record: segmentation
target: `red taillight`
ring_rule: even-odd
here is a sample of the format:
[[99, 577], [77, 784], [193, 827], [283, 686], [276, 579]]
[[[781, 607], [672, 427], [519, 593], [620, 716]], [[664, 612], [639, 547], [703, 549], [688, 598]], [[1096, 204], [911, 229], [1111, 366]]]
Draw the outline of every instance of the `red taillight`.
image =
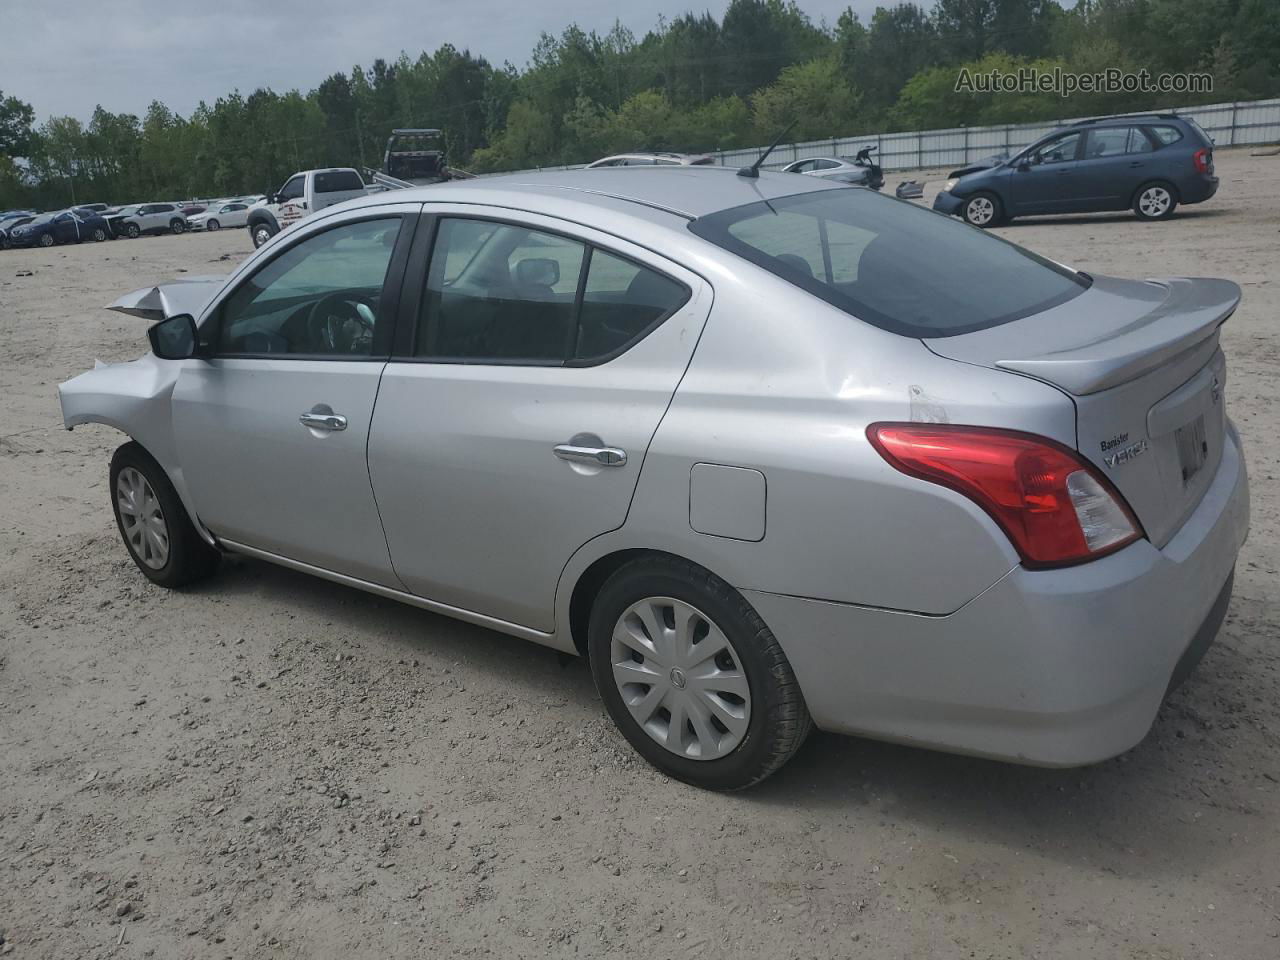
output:
[[1193, 162], [1197, 173], [1207, 174], [1212, 172], [1212, 151], [1207, 148], [1203, 148], [1196, 151], [1193, 155]]
[[1051, 567], [1083, 562], [1117, 550], [1142, 536], [1140, 526], [1124, 501], [1105, 478], [1068, 448], [1042, 437], [1003, 429], [930, 424], [882, 423], [868, 426], [867, 437], [889, 464], [906, 474], [951, 488], [980, 505], [1006, 533], [1028, 567]]

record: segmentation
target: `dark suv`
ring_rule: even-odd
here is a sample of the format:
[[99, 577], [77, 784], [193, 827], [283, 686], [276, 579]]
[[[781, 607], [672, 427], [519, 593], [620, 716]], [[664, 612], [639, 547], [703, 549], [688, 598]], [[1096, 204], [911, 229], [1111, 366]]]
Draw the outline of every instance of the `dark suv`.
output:
[[1170, 216], [1177, 205], [1204, 202], [1215, 194], [1219, 182], [1214, 173], [1212, 141], [1194, 120], [1169, 113], [1085, 120], [1055, 131], [1007, 159], [1000, 157], [954, 171], [933, 203], [934, 209], [986, 228], [1018, 216], [1132, 209], [1140, 219], [1157, 220]]

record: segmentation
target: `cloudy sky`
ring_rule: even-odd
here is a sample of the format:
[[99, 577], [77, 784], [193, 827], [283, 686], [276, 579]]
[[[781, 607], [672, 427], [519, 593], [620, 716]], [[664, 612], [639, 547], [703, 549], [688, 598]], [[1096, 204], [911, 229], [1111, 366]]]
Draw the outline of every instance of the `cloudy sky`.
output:
[[[692, 9], [721, 15], [729, 0], [372, 0], [0, 0], [0, 20], [5, 35], [0, 63], [0, 90], [32, 104], [40, 121], [64, 113], [87, 120], [95, 105], [141, 114], [150, 101], [158, 98], [185, 116], [202, 98], [209, 102], [238, 87], [245, 94], [258, 87], [310, 89], [326, 76], [381, 57], [392, 60], [402, 49], [412, 56], [448, 42], [500, 64], [506, 60], [523, 67], [540, 31], [558, 32], [572, 21], [586, 29], [607, 30], [617, 20], [641, 35], [664, 16], [669, 18]], [[833, 23], [849, 3], [866, 21], [877, 0], [800, 0], [800, 6], [814, 19]]]

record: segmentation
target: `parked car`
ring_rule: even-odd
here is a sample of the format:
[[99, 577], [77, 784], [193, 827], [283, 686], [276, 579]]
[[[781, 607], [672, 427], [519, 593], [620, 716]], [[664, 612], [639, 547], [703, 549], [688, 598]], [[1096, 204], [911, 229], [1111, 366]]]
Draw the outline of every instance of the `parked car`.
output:
[[110, 228], [105, 218], [95, 213], [68, 210], [40, 215], [23, 224], [8, 231], [8, 243], [10, 247], [51, 246], [57, 243], [81, 242], [86, 240], [105, 241], [110, 237]]
[[185, 218], [189, 218], [205, 212], [208, 208], [203, 204], [196, 203], [194, 204], [188, 204], [180, 205], [179, 210]]
[[934, 209], [981, 227], [995, 226], [1017, 216], [1132, 209], [1141, 220], [1167, 219], [1179, 204], [1199, 204], [1214, 196], [1220, 183], [1214, 172], [1212, 141], [1193, 119], [1172, 114], [1157, 114], [1085, 120], [1055, 131], [1007, 159], [993, 158], [985, 165], [954, 170], [933, 202]]
[[203, 212], [188, 218], [188, 228], [194, 231], [204, 230], [215, 231], [225, 227], [243, 227], [248, 223], [249, 205], [242, 202], [229, 202], [216, 206], [211, 206]]
[[783, 173], [797, 173], [854, 184], [865, 184], [868, 178], [870, 167], [869, 155], [861, 164], [856, 158], [840, 157], [814, 157], [797, 160], [781, 168]]
[[313, 215], [251, 256], [230, 277], [146, 287], [117, 301], [114, 309], [164, 319], [149, 329], [151, 352], [134, 362], [99, 366], [59, 387], [65, 425], [106, 422], [131, 435], [110, 462], [110, 498], [126, 548], [145, 577], [170, 588], [211, 575], [223, 550], [255, 557], [587, 657], [606, 708], [632, 746], [665, 773], [709, 788], [744, 788], [779, 768], [817, 727], [1026, 763], [1072, 766], [1106, 759], [1143, 739], [1166, 693], [1196, 662], [1222, 622], [1248, 520], [1248, 488], [1239, 436], [1226, 415], [1220, 326], [1240, 302], [1236, 284], [1214, 279], [1127, 280], [1083, 274], [901, 200], [820, 179], [762, 172], [756, 180], [717, 166], [674, 178], [616, 170], [485, 178], [363, 198]]
[[715, 165], [714, 158], [708, 155], [694, 155], [666, 152], [645, 153], [641, 152], [609, 156], [598, 160], [588, 165], [588, 169], [604, 167], [633, 166], [669, 166], [692, 165]]
[[119, 235], [135, 238], [143, 234], [169, 232], [175, 234], [180, 234], [186, 231], [186, 219], [176, 204], [170, 203], [151, 203], [138, 205], [127, 212], [123, 212], [112, 219], [112, 229]]
[[33, 213], [26, 215], [17, 214], [0, 219], [0, 250], [10, 248], [9, 231], [29, 223], [38, 215]]
[[292, 175], [278, 191], [252, 207], [248, 220], [248, 227], [255, 248], [260, 247], [275, 235], [313, 213], [341, 202], [366, 195], [364, 181], [354, 168], [327, 168], [303, 171]]

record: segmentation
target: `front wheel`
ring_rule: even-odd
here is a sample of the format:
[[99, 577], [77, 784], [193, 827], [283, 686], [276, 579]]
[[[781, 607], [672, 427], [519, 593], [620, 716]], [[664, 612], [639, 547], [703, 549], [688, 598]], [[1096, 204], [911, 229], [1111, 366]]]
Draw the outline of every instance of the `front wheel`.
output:
[[255, 249], [259, 248], [269, 241], [275, 232], [268, 223], [257, 223], [250, 227], [251, 236]]
[[53, 236], [50, 234], [46, 233], [41, 235], [38, 242], [41, 247], [51, 247], [55, 243]]
[[804, 742], [812, 725], [801, 691], [781, 647], [754, 609], [728, 584], [697, 566], [677, 558], [651, 557], [628, 562], [605, 582], [592, 607], [587, 638], [594, 680], [610, 716], [631, 745], [659, 771], [696, 786], [717, 790], [738, 790], [756, 784], [783, 766]]
[[139, 225], [134, 223], [126, 224], [125, 231], [126, 236], [131, 239], [135, 239], [139, 237], [141, 232]]
[[963, 217], [967, 223], [982, 228], [988, 228], [999, 224], [1002, 214], [1002, 207], [998, 197], [990, 193], [982, 192], [974, 195], [965, 202], [963, 209]]
[[215, 219], [210, 219], [206, 225], [206, 230], [211, 232], [219, 230], [221, 226], [219, 222]]
[[175, 218], [170, 223], [171, 232], [175, 235], [183, 234], [186, 230], [186, 224], [183, 220]]
[[1178, 204], [1172, 185], [1156, 182], [1145, 185], [1138, 190], [1133, 203], [1133, 209], [1138, 218], [1145, 220], [1157, 220], [1169, 218]]
[[141, 572], [151, 581], [165, 587], [180, 587], [211, 575], [216, 568], [220, 555], [197, 532], [164, 470], [142, 446], [131, 441], [118, 448], [112, 458], [109, 475], [113, 509], [119, 531], [131, 557]]
[[92, 235], [92, 239], [96, 242], [104, 242], [107, 238], [107, 232], [102, 228], [94, 228]]

